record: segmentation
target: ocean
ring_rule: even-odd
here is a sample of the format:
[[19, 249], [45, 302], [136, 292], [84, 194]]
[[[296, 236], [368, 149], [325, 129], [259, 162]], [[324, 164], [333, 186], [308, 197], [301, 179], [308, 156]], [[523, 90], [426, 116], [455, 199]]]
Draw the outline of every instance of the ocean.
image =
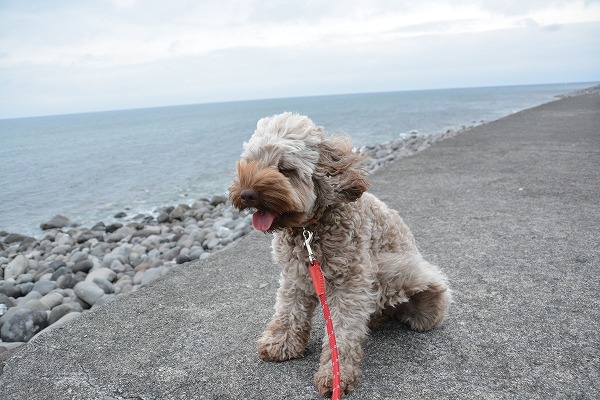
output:
[[118, 211], [125, 211], [129, 215], [152, 213], [157, 207], [192, 202], [196, 199], [225, 193], [231, 181], [235, 163], [241, 152], [243, 143], [253, 133], [258, 119], [285, 111], [291, 111], [307, 115], [329, 132], [343, 131], [352, 137], [357, 147], [390, 141], [405, 133], [416, 131], [422, 134], [434, 134], [491, 121], [534, 106], [555, 100], [561, 95], [592, 86], [592, 83], [578, 83], [499, 87], [433, 90], [323, 96], [232, 102], [0, 120], [0, 230], [37, 236], [43, 235], [38, 225], [59, 213], [85, 226], [90, 226], [99, 221], [110, 222]]

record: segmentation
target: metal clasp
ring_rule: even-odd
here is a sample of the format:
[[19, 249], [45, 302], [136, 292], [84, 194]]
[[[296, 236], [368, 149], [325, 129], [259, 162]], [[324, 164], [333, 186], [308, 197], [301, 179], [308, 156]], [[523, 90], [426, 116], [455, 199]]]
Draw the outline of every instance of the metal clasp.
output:
[[311, 242], [313, 237], [313, 233], [303, 228], [303, 233], [304, 243], [308, 253], [310, 263], [312, 264], [315, 260], [314, 254], [310, 245]]

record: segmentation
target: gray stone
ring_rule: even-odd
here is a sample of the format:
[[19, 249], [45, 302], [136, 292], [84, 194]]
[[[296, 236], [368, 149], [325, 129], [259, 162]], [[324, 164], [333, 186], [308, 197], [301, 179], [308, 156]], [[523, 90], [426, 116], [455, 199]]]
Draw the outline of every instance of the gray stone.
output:
[[35, 285], [34, 284], [33, 282], [26, 282], [24, 283], [19, 285], [21, 295], [25, 296], [29, 294], [33, 289]]
[[19, 284], [29, 282], [33, 282], [35, 275], [31, 273], [25, 273], [27, 274], [22, 274], [16, 279], [16, 283]]
[[[50, 267], [44, 267], [46, 268], [41, 268], [41, 270], [36, 273], [34, 279], [36, 281], [43, 279], [43, 278], [47, 280], [50, 279], [51, 276], [54, 271], [54, 269]], [[47, 276], [47, 278], [45, 278], [43, 277]]]
[[59, 288], [63, 289], [68, 288], [72, 288], [76, 282], [74, 282], [73, 275], [74, 274], [66, 274], [59, 277], [56, 282], [56, 287]]
[[117, 243], [124, 239], [125, 239], [126, 235], [122, 234], [124, 233], [115, 232], [110, 234], [106, 237], [106, 242], [111, 243]]
[[117, 295], [113, 294], [106, 294], [100, 298], [94, 305], [92, 308], [95, 308], [103, 305], [115, 299]]
[[12, 318], [12, 316], [20, 309], [18, 306], [14, 306], [10, 308], [3, 314], [5, 315], [0, 316], [0, 327], [1, 329], [3, 325]]
[[72, 268], [72, 271], [75, 273], [81, 271], [86, 273], [90, 271], [90, 270], [93, 266], [93, 262], [88, 259], [77, 262]]
[[61, 318], [58, 321], [54, 322], [54, 326], [58, 327], [59, 326], [78, 317], [80, 314], [81, 316], [81, 311], [72, 311], [65, 315]]
[[[162, 266], [160, 267], [152, 268], [145, 271], [142, 278], [141, 285], [145, 285], [163, 276], [168, 272], [168, 268]], [[135, 279], [134, 282], [135, 284]]]
[[133, 233], [131, 236], [132, 240], [134, 238], [145, 238], [151, 235], [156, 234], [151, 231], [152, 230], [143, 229]]
[[220, 244], [220, 240], [217, 238], [213, 238], [215, 239], [210, 239], [206, 241], [204, 245], [206, 249], [211, 250], [212, 250]]
[[71, 252], [72, 248], [72, 246], [70, 245], [60, 245], [55, 247], [54, 247], [51, 252], [51, 254], [55, 254], [66, 255], [66, 254]]
[[40, 280], [34, 284], [33, 291], [35, 291], [39, 293], [43, 296], [47, 294], [56, 288], [56, 282], [55, 282], [48, 280]]
[[19, 234], [13, 233], [9, 233], [4, 239], [4, 243], [7, 244], [20, 243], [26, 240], [31, 241], [35, 241], [35, 239], [31, 237]]
[[176, 219], [180, 220], [184, 220], [187, 212], [190, 210], [190, 207], [184, 204], [181, 204], [174, 208], [170, 215], [169, 215], [171, 220]]
[[177, 255], [176, 262], [178, 264], [182, 264], [191, 261], [191, 258], [186, 255], [179, 255], [178, 257]]
[[70, 235], [65, 233], [59, 232], [57, 235], [55, 239], [55, 243], [60, 246], [68, 245], [71, 246], [73, 245], [73, 240]]
[[72, 263], [76, 264], [87, 259], [88, 258], [88, 254], [86, 252], [82, 251], [77, 251], [72, 253], [69, 259], [69, 261], [74, 262]]
[[157, 222], [163, 224], [171, 221], [170, 218], [169, 213], [163, 210], [161, 211], [160, 211], [157, 217]]
[[92, 305], [105, 294], [104, 291], [91, 281], [85, 281], [77, 284], [74, 288], [75, 293], [79, 299], [83, 300], [86, 303], [91, 306]]
[[227, 201], [227, 197], [225, 196], [219, 195], [215, 195], [217, 196], [213, 196], [210, 202], [211, 205], [213, 206], [217, 206], [221, 204], [225, 204]]
[[61, 276], [67, 274], [67, 270], [65, 266], [62, 266], [58, 268], [52, 273], [50, 280], [55, 281]]
[[48, 318], [48, 322], [49, 324], [53, 324], [67, 314], [71, 312], [73, 312], [72, 307], [68, 304], [62, 304], [57, 306], [52, 309]]
[[18, 255], [10, 262], [8, 264], [4, 271], [4, 280], [12, 279], [16, 279], [19, 275], [25, 273], [28, 267], [28, 260], [23, 254]]
[[56, 215], [56, 216], [52, 218], [52, 219], [41, 224], [40, 227], [43, 230], [47, 230], [57, 228], [62, 228], [68, 225], [69, 225], [70, 221], [68, 218], [61, 215]]
[[200, 246], [195, 246], [191, 248], [189, 253], [188, 256], [191, 260], [194, 260], [199, 259], [202, 254], [203, 252], [204, 254], [204, 249]]
[[48, 268], [52, 269], [54, 271], [61, 267], [67, 266], [63, 259], [55, 259], [55, 260], [49, 263]]
[[14, 313], [8, 321], [4, 323], [0, 331], [0, 336], [4, 342], [26, 342], [32, 338], [36, 334], [48, 326], [46, 312], [24, 308], [20, 308]]
[[85, 279], [87, 281], [91, 282], [96, 277], [100, 277], [112, 282], [116, 279], [117, 275], [116, 273], [109, 268], [100, 268], [90, 272]]
[[105, 294], [109, 294], [113, 292], [113, 284], [106, 279], [101, 277], [96, 277], [91, 281], [104, 291]]
[[170, 261], [174, 259], [178, 256], [180, 252], [180, 248], [179, 247], [175, 247], [175, 248], [169, 250], [163, 255], [163, 259], [166, 261]]
[[14, 305], [13, 301], [7, 296], [4, 294], [0, 294], [0, 304], [4, 304], [5, 305], [9, 308], [13, 307]]
[[76, 243], [81, 244], [86, 242], [89, 240], [96, 238], [96, 234], [90, 230], [86, 230], [77, 235], [75, 239]]
[[83, 312], [83, 310], [82, 306], [78, 300], [78, 299], [76, 296], [72, 301], [66, 302], [62, 304], [65, 305], [69, 306], [72, 311], [75, 312]]
[[28, 301], [34, 299], [40, 300], [43, 296], [38, 292], [34, 290], [31, 290], [28, 294], [18, 300], [22, 303], [18, 303], [20, 304], [24, 304]]
[[162, 241], [161, 237], [157, 235], [151, 235], [146, 238], [140, 243], [143, 247], [148, 248], [154, 248], [158, 246]]
[[13, 282], [5, 282], [0, 285], [0, 293], [6, 295], [6, 296], [16, 298], [21, 296], [22, 295], [21, 291], [20, 286], [18, 286]]
[[125, 283], [125, 284], [118, 286], [120, 287], [115, 287], [114, 293], [117, 295], [122, 294], [127, 294], [131, 292], [133, 288], [132, 283]]
[[37, 299], [33, 299], [28, 301], [23, 306], [31, 310], [46, 311], [51, 309], [45, 304], [40, 301], [42, 300]]
[[136, 272], [132, 280], [133, 284], [137, 285], [141, 284], [146, 270], [140, 270]]
[[123, 227], [123, 224], [118, 223], [114, 223], [105, 227], [105, 229], [106, 233], [110, 233], [114, 232], [120, 228]]
[[106, 252], [109, 247], [109, 245], [105, 243], [99, 243], [95, 246], [94, 246], [90, 252], [91, 257], [92, 256], [101, 258], [102, 257], [106, 254]]
[[45, 304], [48, 308], [48, 309], [52, 309], [57, 306], [63, 303], [63, 297], [60, 293], [54, 292], [51, 293], [49, 293], [42, 297], [39, 301]]
[[125, 270], [125, 268], [122, 262], [117, 259], [116, 259], [112, 261], [109, 267], [109, 268], [115, 272], [124, 272]]
[[104, 231], [105, 229], [105, 224], [102, 222], [98, 222], [90, 229], [93, 231]]

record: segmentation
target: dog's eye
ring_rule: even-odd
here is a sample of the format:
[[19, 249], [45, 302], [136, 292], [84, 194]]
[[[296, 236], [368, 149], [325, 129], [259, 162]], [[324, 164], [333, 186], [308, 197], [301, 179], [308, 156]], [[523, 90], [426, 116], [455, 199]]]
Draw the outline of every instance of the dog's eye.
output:
[[281, 166], [278, 167], [279, 172], [285, 176], [289, 176], [294, 174], [295, 172], [295, 170], [291, 168], [288, 168]]

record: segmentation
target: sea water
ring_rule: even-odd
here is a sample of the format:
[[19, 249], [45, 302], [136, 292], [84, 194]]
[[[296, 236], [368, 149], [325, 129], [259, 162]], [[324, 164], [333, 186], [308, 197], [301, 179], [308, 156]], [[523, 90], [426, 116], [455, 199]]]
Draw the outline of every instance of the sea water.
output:
[[191, 202], [195, 199], [225, 193], [231, 181], [235, 163], [241, 152], [243, 143], [254, 131], [258, 119], [285, 111], [291, 111], [307, 115], [329, 132], [343, 131], [353, 138], [357, 147], [386, 142], [412, 131], [433, 134], [494, 120], [518, 111], [551, 101], [569, 92], [592, 86], [590, 83], [433, 90], [307, 97], [191, 105], [42, 117], [0, 120], [0, 230], [39, 236], [39, 224], [57, 214], [68, 216], [72, 220], [88, 226], [100, 221], [108, 222], [116, 212], [126, 210], [127, 214], [150, 213], [160, 206]]

